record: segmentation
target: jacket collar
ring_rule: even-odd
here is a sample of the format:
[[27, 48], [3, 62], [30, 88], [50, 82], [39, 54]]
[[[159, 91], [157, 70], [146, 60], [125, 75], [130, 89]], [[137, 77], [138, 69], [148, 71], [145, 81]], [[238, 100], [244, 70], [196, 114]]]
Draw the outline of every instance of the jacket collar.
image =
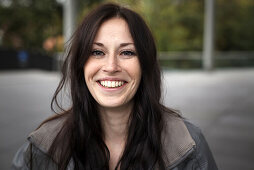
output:
[[[162, 132], [162, 146], [164, 153], [163, 158], [164, 156], [165, 163], [167, 167], [171, 167], [175, 165], [193, 150], [195, 143], [190, 134], [182, 119], [174, 116], [171, 116], [165, 113], [163, 116], [165, 124], [164, 123], [164, 128]], [[45, 123], [40, 127], [29, 135], [28, 140], [34, 145], [38, 148], [45, 153], [47, 153], [53, 141], [61, 129], [66, 119], [66, 115], [61, 117]], [[53, 159], [57, 162], [57, 158]]]
[[164, 128], [162, 132], [162, 146], [164, 153], [164, 160], [167, 167], [172, 167], [179, 163], [180, 161], [192, 152], [195, 145], [196, 145], [195, 142], [191, 136], [183, 120], [183, 118], [178, 117], [169, 115], [168, 113], [164, 113], [164, 121], [165, 123]]

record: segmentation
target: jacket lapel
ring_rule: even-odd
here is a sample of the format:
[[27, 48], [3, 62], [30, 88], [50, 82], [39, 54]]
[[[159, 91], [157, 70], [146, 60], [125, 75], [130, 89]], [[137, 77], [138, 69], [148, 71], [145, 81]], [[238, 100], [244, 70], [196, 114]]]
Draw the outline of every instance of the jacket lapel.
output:
[[176, 116], [167, 115], [167, 113], [165, 113], [164, 118], [165, 123], [164, 125], [164, 129], [162, 133], [162, 148], [163, 146], [165, 165], [166, 163], [167, 167], [171, 167], [174, 165], [187, 155], [192, 151], [195, 145], [195, 143], [190, 134], [182, 118], [174, 117]]

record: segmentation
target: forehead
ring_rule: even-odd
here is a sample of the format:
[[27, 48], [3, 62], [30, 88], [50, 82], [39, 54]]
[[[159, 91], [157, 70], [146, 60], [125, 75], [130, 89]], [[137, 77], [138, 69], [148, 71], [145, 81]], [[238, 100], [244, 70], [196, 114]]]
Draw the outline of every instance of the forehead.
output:
[[112, 18], [108, 20], [104, 21], [98, 30], [94, 41], [96, 42], [99, 41], [116, 41], [132, 42], [133, 44], [133, 39], [130, 33], [128, 25], [124, 19], [120, 18]]

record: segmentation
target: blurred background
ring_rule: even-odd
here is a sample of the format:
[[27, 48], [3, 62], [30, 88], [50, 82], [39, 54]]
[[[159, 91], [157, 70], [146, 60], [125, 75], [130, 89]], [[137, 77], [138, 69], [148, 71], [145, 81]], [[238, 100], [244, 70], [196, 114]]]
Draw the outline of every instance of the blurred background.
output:
[[64, 49], [68, 45], [67, 41], [84, 16], [92, 9], [102, 2], [115, 2], [120, 3], [136, 11], [144, 17], [153, 33], [157, 44], [159, 61], [163, 71], [163, 101], [167, 106], [181, 111], [182, 115], [201, 128], [207, 139], [219, 168], [223, 170], [254, 170], [254, 164], [254, 49], [254, 0], [248, 0], [167, 0], [117, 0], [113, 1], [99, 0], [0, 0], [0, 137], [0, 169], [6, 170], [10, 169], [12, 158], [19, 147], [25, 142], [27, 135], [37, 127], [44, 119], [53, 114], [50, 108], [51, 98], [60, 78], [59, 70], [64, 54]]

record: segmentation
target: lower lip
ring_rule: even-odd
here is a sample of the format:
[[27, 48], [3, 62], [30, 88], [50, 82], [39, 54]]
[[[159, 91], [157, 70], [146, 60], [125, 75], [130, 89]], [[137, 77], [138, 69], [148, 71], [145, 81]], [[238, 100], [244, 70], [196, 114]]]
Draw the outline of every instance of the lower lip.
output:
[[128, 83], [125, 82], [122, 86], [118, 87], [109, 88], [102, 86], [98, 81], [97, 83], [103, 90], [108, 91], [116, 91], [121, 89]]

